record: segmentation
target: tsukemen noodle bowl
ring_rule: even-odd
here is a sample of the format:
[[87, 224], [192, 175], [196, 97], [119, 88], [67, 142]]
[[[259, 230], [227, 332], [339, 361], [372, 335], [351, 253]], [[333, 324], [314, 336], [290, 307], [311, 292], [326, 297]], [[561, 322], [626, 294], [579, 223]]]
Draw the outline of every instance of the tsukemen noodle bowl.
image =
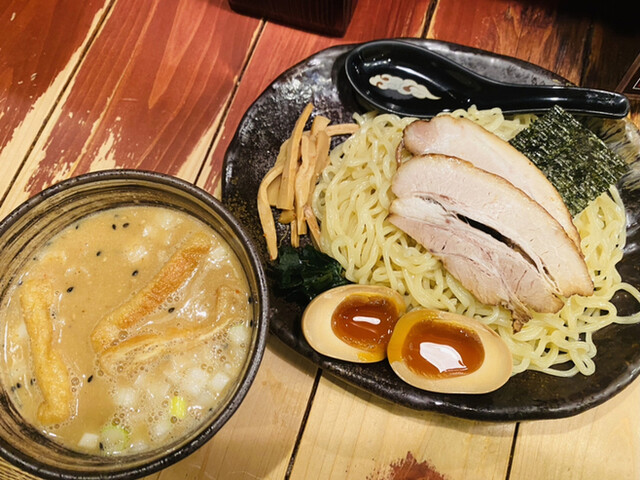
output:
[[188, 183], [168, 175], [132, 170], [111, 170], [82, 175], [52, 186], [15, 209], [0, 224], [0, 327], [3, 339], [0, 363], [0, 454], [17, 467], [46, 478], [138, 478], [166, 467], [198, 449], [223, 426], [242, 402], [255, 376], [265, 348], [268, 309], [264, 273], [254, 248], [238, 221], [213, 196]]

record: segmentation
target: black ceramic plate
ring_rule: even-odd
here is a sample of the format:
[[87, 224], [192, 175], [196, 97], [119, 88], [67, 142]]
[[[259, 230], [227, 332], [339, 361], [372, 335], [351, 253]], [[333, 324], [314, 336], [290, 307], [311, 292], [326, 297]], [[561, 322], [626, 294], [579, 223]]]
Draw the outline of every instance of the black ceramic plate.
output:
[[[276, 293], [272, 275], [268, 273], [271, 294], [270, 330], [283, 342], [325, 370], [356, 386], [392, 402], [419, 410], [431, 410], [470, 419], [500, 421], [566, 417], [600, 404], [620, 391], [640, 373], [640, 325], [613, 325], [597, 333], [594, 338], [598, 348], [596, 373], [588, 377], [559, 378], [534, 372], [526, 372], [515, 376], [496, 392], [480, 395], [450, 395], [425, 392], [404, 383], [393, 373], [387, 362], [363, 365], [343, 362], [320, 355], [311, 349], [302, 336], [300, 320], [304, 306], [291, 301]], [[313, 102], [316, 114], [328, 116], [334, 123], [352, 121], [352, 113], [362, 110], [356, 102], [343, 73], [344, 56], [354, 46], [338, 46], [319, 52], [284, 73], [266, 89], [246, 113], [226, 154], [223, 177], [223, 201], [246, 226], [259, 247], [266, 266], [269, 262], [256, 209], [256, 195], [262, 177], [274, 162], [281, 144], [289, 136], [295, 122], [307, 102]], [[436, 51], [484, 75], [498, 80], [527, 84], [565, 84], [569, 83], [542, 68], [514, 59], [443, 42], [413, 39], [416, 43]], [[622, 180], [620, 186], [629, 216], [628, 243], [619, 270], [625, 280], [636, 286], [640, 285], [640, 253], [638, 247], [640, 236], [636, 220], [640, 212], [640, 190], [631, 187], [638, 183], [633, 172]], [[606, 142], [630, 161], [637, 161], [640, 142], [637, 130], [626, 120], [593, 120], [593, 127]], [[616, 302], [622, 315], [631, 313], [640, 307], [628, 297], [620, 296]], [[282, 229], [281, 238], [286, 236]]]

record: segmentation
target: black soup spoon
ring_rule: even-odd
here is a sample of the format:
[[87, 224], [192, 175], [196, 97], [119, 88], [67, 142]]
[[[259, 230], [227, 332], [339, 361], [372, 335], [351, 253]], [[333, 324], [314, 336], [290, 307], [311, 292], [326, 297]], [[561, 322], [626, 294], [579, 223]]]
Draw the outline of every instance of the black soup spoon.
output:
[[443, 111], [449, 111], [474, 105], [480, 109], [499, 107], [506, 113], [541, 113], [556, 105], [572, 113], [612, 118], [624, 118], [630, 110], [629, 100], [623, 95], [602, 90], [556, 85], [523, 85], [496, 81], [480, 75], [465, 67], [433, 51], [401, 40], [381, 40], [366, 43], [354, 48], [345, 58], [345, 69], [346, 75], [360, 102], [366, 108], [410, 117], [429, 118]]

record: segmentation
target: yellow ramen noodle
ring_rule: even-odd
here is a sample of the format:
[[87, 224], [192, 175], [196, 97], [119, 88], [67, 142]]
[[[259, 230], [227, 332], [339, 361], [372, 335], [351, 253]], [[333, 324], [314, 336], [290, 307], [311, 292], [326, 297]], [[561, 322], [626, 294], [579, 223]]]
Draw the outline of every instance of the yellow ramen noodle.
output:
[[101, 455], [128, 454], [167, 445], [197, 427], [221, 405], [243, 370], [252, 339], [251, 306], [248, 284], [242, 267], [229, 246], [210, 227], [182, 212], [154, 206], [132, 206], [111, 209], [82, 218], [57, 234], [29, 261], [3, 300], [0, 317], [4, 346], [1, 371], [13, 402], [25, 419], [48, 436], [70, 449]]
[[[405, 295], [410, 307], [423, 306], [476, 317], [498, 332], [507, 343], [513, 354], [515, 374], [528, 369], [564, 376], [571, 376], [579, 372], [587, 376], [595, 371], [594, 358], [596, 351], [592, 338], [593, 332], [611, 323], [636, 322], [640, 320], [640, 313], [628, 318], [619, 317], [614, 306], [610, 301], [616, 291], [625, 290], [640, 300], [640, 294], [634, 287], [622, 282], [615, 266], [622, 256], [626, 233], [624, 209], [615, 189], [602, 195], [574, 219], [582, 239], [582, 246], [590, 273], [595, 282], [595, 294], [590, 297], [572, 296], [558, 314], [534, 314], [532, 319], [518, 333], [514, 333], [509, 312], [503, 308], [481, 304], [446, 271], [438, 260], [407, 235], [386, 220], [392, 199], [391, 180], [396, 170], [396, 150], [401, 140], [403, 128], [415, 119], [393, 116], [368, 114], [355, 117], [361, 129], [331, 151], [330, 161], [313, 194], [313, 208], [321, 224], [321, 249], [340, 262], [345, 269], [347, 278], [355, 283], [387, 285]], [[481, 111], [472, 109], [451, 114], [469, 118], [505, 140], [509, 140], [528, 125], [534, 117], [528, 115], [505, 119], [499, 109]], [[557, 366], [570, 361], [571, 368]]]

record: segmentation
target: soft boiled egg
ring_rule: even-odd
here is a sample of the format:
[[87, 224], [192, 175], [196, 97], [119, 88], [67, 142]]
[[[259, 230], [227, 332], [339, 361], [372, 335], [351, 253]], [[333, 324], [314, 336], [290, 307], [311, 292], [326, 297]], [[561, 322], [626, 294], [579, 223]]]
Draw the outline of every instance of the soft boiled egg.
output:
[[406, 309], [403, 297], [397, 291], [381, 286], [372, 286], [352, 284], [334, 288], [323, 293], [314, 298], [307, 307], [302, 317], [302, 329], [305, 338], [312, 348], [321, 354], [346, 361], [365, 363], [381, 361], [386, 357], [387, 345], [395, 324]]
[[387, 349], [389, 363], [397, 375], [406, 382], [420, 389], [441, 393], [456, 393], [475, 394], [486, 393], [497, 389], [510, 379], [512, 371], [512, 355], [504, 341], [492, 330], [477, 320], [457, 314], [426, 309], [416, 309], [402, 316], [396, 324]]

